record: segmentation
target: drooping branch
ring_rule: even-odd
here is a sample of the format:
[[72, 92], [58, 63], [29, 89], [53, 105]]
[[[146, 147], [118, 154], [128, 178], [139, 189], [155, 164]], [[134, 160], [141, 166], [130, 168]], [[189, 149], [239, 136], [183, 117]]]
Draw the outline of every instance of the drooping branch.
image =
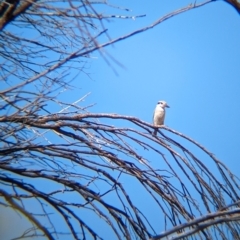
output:
[[[0, 121], [9, 126], [10, 122], [15, 124], [28, 126], [29, 131], [33, 130], [43, 137], [40, 131], [44, 130], [46, 144], [36, 144], [31, 139], [25, 138], [25, 144], [20, 144], [5, 141], [6, 146], [0, 152], [3, 158], [1, 169], [12, 174], [33, 179], [39, 178], [61, 184], [71, 191], [78, 193], [82, 198], [81, 203], [73, 203], [69, 205], [82, 208], [88, 206], [109, 223], [117, 220], [119, 214], [128, 222], [136, 235], [142, 238], [148, 238], [157, 233], [149, 231], [149, 227], [155, 229], [150, 225], [145, 225], [144, 215], [131, 199], [126, 188], [120, 183], [120, 179], [126, 175], [136, 179], [146, 192], [152, 197], [172, 226], [176, 226], [185, 219], [193, 225], [197, 224], [194, 219], [197, 213], [203, 214], [203, 209], [198, 208], [197, 195], [203, 199], [202, 203], [209, 212], [219, 211], [227, 207], [226, 202], [238, 202], [239, 180], [233, 175], [228, 175], [230, 172], [223, 164], [204, 148], [205, 153], [216, 165], [223, 177], [221, 181], [213, 175], [202, 161], [189, 150], [162, 132], [164, 130], [189, 140], [187, 136], [163, 126], [159, 136], [151, 135], [155, 127], [150, 124], [133, 117], [114, 114], [78, 114], [70, 116], [63, 114], [54, 114], [56, 115], [40, 116], [33, 119], [20, 116], [3, 116]], [[140, 130], [128, 127], [118, 127], [99, 123], [100, 119], [122, 120], [138, 126]], [[118, 229], [109, 224], [120, 240], [122, 234], [128, 239], [132, 239], [128, 227], [121, 221]], [[55, 209], [65, 205], [64, 210], [58, 211], [66, 221], [64, 211], [70, 211], [67, 207], [69, 203], [54, 197], [55, 201], [50, 203]], [[104, 196], [115, 193], [122, 205], [119, 209], [104, 200]], [[164, 167], [156, 169], [151, 166], [152, 159], [148, 156], [149, 152], [155, 152], [158, 160], [164, 163]], [[32, 189], [23, 189], [45, 201], [55, 195], [54, 193], [47, 193], [46, 197]], [[61, 143], [57, 144], [50, 144], [51, 140], [47, 136], [46, 129], [54, 133]], [[103, 181], [110, 187], [103, 191], [98, 188], [98, 192], [92, 189], [92, 184], [98, 185]], [[30, 158], [37, 162], [36, 169], [25, 167], [24, 161], [28, 166]], [[111, 169], [119, 173], [119, 181], [107, 172]], [[73, 170], [77, 167], [87, 169], [85, 176]], [[109, 217], [98, 208], [98, 203], [110, 213]], [[1, 181], [6, 181], [13, 186], [17, 185], [6, 177], [1, 177]], [[76, 179], [87, 178], [87, 187], [83, 185]], [[71, 224], [67, 222], [72, 234], [78, 236]], [[194, 199], [192, 192], [190, 194], [188, 183], [195, 189]], [[136, 144], [142, 147], [143, 151], [135, 151]], [[206, 235], [203, 226], [196, 229]], [[173, 184], [172, 179], [177, 180], [180, 188]], [[21, 161], [21, 167], [12, 161]], [[191, 140], [196, 146], [201, 147], [198, 143]], [[82, 226], [89, 232], [90, 227]], [[84, 222], [84, 219], [76, 218], [80, 222]], [[169, 154], [162, 154], [166, 150]], [[173, 162], [177, 164], [173, 169]], [[235, 217], [231, 222], [237, 221]], [[172, 231], [165, 234], [173, 234]], [[184, 201], [188, 203], [186, 207]]]
[[[234, 239], [239, 228], [239, 179], [219, 160], [211, 152], [189, 137], [165, 126], [159, 128], [157, 136], [152, 135], [154, 126], [135, 117], [115, 114], [93, 114], [88, 112], [88, 107], [82, 106], [85, 96], [73, 103], [59, 101], [62, 92], [71, 89], [72, 71], [78, 69], [76, 75], [84, 69], [86, 61], [91, 57], [91, 53], [150, 29], [172, 17], [212, 2], [208, 1], [198, 4], [193, 4], [163, 16], [150, 25], [115, 39], [111, 40], [103, 23], [104, 19], [111, 18], [124, 19], [142, 17], [143, 15], [130, 16], [115, 14], [104, 14], [93, 8], [94, 4], [103, 4], [107, 7], [116, 8], [106, 2], [65, 1], [66, 5], [46, 0], [47, 1], [13, 1], [15, 5], [5, 5], [11, 1], [4, 1], [0, 6], [2, 30], [0, 34], [1, 77], [0, 130], [0, 184], [4, 187], [0, 192], [0, 204], [18, 211], [35, 226], [21, 236], [44, 236], [52, 240], [65, 233], [76, 239], [103, 239], [102, 234], [92, 221], [96, 222], [118, 239], [158, 239], [164, 236], [177, 238], [197, 235], [206, 239], [218, 234], [223, 236], [227, 230]], [[149, 204], [162, 224], [162, 230], [155, 226], [155, 220], [149, 212]], [[64, 230], [53, 222], [55, 216], [66, 224]], [[12, 24], [18, 27], [21, 34], [10, 32], [8, 28]], [[218, 174], [213, 174], [209, 169], [211, 162], [215, 165]], [[106, 35], [108, 40], [104, 44], [98, 41], [99, 37]], [[32, 201], [36, 207], [33, 213], [27, 202]], [[193, 153], [191, 146], [199, 148], [201, 154]], [[21, 33], [27, 26], [31, 34]], [[128, 9], [116, 7], [121, 10], [128, 11]], [[142, 197], [147, 208], [142, 203]], [[165, 232], [159, 235], [159, 231]]]

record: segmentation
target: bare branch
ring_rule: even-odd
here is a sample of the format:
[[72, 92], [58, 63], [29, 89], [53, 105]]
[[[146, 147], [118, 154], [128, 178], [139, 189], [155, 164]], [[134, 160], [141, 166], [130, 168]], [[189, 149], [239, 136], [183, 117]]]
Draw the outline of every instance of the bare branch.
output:
[[[159, 239], [163, 237], [181, 238], [195, 235], [199, 238], [210, 239], [216, 235], [225, 237], [225, 232], [235, 240], [239, 229], [239, 197], [240, 180], [218, 159], [207, 149], [189, 137], [173, 129], [163, 126], [159, 128], [157, 137], [152, 134], [156, 127], [133, 116], [125, 116], [116, 114], [91, 113], [83, 103], [88, 94], [73, 102], [63, 101], [60, 95], [72, 89], [71, 81], [84, 71], [92, 53], [97, 50], [101, 53], [104, 48], [125, 39], [153, 28], [164, 21], [185, 12], [205, 5], [213, 1], [207, 1], [187, 6], [163, 16], [148, 26], [112, 40], [104, 24], [106, 19], [134, 19], [145, 15], [126, 15], [113, 12], [107, 14], [99, 9], [99, 5], [107, 9], [130, 12], [128, 8], [113, 6], [106, 1], [51, 1], [47, 0], [35, 1], [1, 1], [0, 8], [0, 77], [1, 83], [0, 100], [0, 161], [1, 207], [11, 207], [31, 223], [32, 227], [16, 238], [46, 236], [49, 240], [68, 235], [75, 239], [103, 239], [102, 234], [93, 222], [107, 230], [118, 239]], [[150, 203], [163, 225], [161, 235], [147, 209]], [[213, 174], [208, 168], [213, 162], [218, 174]], [[64, 223], [64, 229], [54, 222], [56, 217]], [[33, 213], [29, 207], [28, 200], [36, 206]], [[147, 208], [142, 208], [142, 198], [146, 199]], [[106, 43], [100, 43], [100, 37], [106, 37]], [[112, 56], [108, 56], [111, 61], [118, 63]], [[110, 67], [112, 62], [105, 58]], [[196, 146], [199, 152], [192, 152]]]

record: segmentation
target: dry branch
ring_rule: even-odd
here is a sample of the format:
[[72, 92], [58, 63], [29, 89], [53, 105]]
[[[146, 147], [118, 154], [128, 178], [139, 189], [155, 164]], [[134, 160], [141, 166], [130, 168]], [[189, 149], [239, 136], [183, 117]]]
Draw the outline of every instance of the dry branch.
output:
[[[33, 225], [28, 231], [24, 231], [22, 237], [44, 236], [49, 239], [55, 239], [66, 235], [75, 239], [103, 239], [99, 230], [87, 217], [90, 216], [117, 239], [158, 239], [169, 236], [177, 238], [190, 236], [209, 239], [216, 235], [223, 236], [227, 234], [235, 239], [239, 230], [239, 179], [219, 160], [209, 151], [189, 137], [165, 126], [159, 128], [157, 136], [152, 135], [154, 126], [135, 117], [115, 114], [91, 114], [83, 103], [85, 96], [73, 103], [59, 101], [61, 94], [71, 89], [72, 71], [77, 70], [76, 76], [85, 69], [85, 65], [93, 52], [152, 28], [172, 17], [192, 9], [206, 5], [212, 1], [190, 5], [160, 18], [152, 24], [121, 37], [111, 40], [103, 23], [104, 19], [113, 18], [124, 19], [142, 17], [143, 15], [132, 16], [117, 14], [104, 14], [94, 9], [95, 5], [101, 4], [107, 7], [130, 12], [126, 8], [112, 6], [106, 1], [95, 2], [83, 1], [64, 1], [65, 5], [57, 1], [3, 1], [0, 5], [0, 69], [1, 90], [0, 115], [0, 185], [0, 204], [20, 212]], [[157, 227], [149, 211], [150, 204], [159, 222], [163, 223], [161, 229]], [[55, 223], [55, 216], [64, 222], [64, 230]], [[101, 35], [107, 37], [108, 41], [102, 44], [97, 41]], [[218, 174], [213, 175], [208, 165], [215, 166]], [[33, 213], [29, 207], [28, 202], [33, 202], [36, 207]], [[135, 196], [140, 192], [147, 208], [141, 204], [142, 200]], [[191, 151], [196, 146], [199, 152]], [[27, 27], [31, 34], [24, 32]], [[9, 29], [15, 26], [15, 32]], [[160, 230], [165, 232], [159, 235]]]

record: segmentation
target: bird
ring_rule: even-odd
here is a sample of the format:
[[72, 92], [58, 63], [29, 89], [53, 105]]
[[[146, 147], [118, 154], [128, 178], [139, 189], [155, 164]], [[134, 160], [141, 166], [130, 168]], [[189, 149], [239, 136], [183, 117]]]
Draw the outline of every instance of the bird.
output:
[[[164, 125], [165, 113], [165, 107], [170, 108], [170, 106], [166, 103], [168, 102], [161, 100], [163, 101], [158, 101], [158, 102], [153, 115], [153, 125], [156, 126]], [[153, 134], [156, 135], [157, 133], [157, 128], [155, 129]]]

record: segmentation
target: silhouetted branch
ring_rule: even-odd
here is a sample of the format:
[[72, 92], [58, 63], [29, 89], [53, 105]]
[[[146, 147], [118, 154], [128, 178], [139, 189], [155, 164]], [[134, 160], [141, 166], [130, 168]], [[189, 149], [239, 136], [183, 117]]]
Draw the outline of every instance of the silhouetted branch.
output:
[[[236, 240], [239, 229], [239, 179], [219, 160], [211, 152], [189, 137], [165, 126], [159, 127], [157, 137], [152, 134], [155, 129], [153, 125], [132, 116], [88, 112], [89, 106], [82, 105], [86, 95], [72, 103], [60, 98], [62, 92], [71, 90], [71, 82], [80, 72], [84, 71], [86, 62], [91, 58], [91, 53], [97, 50], [101, 51], [105, 47], [150, 29], [166, 20], [192, 9], [206, 5], [212, 1], [193, 4], [163, 16], [150, 25], [115, 39], [111, 40], [103, 23], [107, 18], [132, 19], [145, 15], [130, 16], [115, 14], [105, 14], [96, 8], [98, 4], [108, 8], [129, 11], [125, 8], [111, 5], [106, 1], [93, 2], [85, 1], [47, 1], [18, 1], [3, 1], [0, 5], [0, 69], [1, 90], [0, 95], [0, 170], [0, 204], [18, 212], [33, 225], [28, 231], [24, 231], [19, 238], [24, 237], [44, 236], [49, 239], [55, 239], [66, 235], [76, 239], [102, 239], [101, 227], [106, 229], [118, 239], [159, 239], [163, 237], [179, 238], [188, 236], [209, 239], [216, 235], [223, 236], [227, 233]], [[159, 229], [149, 214], [149, 205], [155, 209], [158, 221], [165, 224]], [[109, 39], [104, 43], [99, 43], [99, 36]], [[56, 218], [64, 223], [64, 228], [55, 223]], [[73, 70], [77, 72], [75, 76], [71, 75]], [[34, 204], [34, 211], [29, 207]]]

